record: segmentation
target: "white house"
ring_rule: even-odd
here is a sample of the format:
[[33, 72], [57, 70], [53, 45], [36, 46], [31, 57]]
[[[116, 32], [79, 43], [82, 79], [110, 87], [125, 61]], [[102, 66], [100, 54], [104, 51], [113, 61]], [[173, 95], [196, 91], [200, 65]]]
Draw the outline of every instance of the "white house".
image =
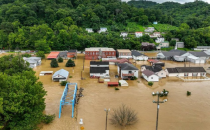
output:
[[172, 76], [187, 77], [192, 77], [201, 76], [205, 77], [206, 76], [206, 72], [204, 68], [202, 67], [177, 67], [173, 68], [167, 68], [166, 70], [167, 76], [172, 77]]
[[178, 48], [184, 48], [185, 46], [184, 47], [184, 42], [176, 42], [175, 48], [177, 49]]
[[161, 36], [160, 32], [154, 32], [153, 35], [157, 37], [160, 37]]
[[93, 31], [93, 29], [91, 28], [86, 28], [86, 30], [88, 33], [92, 33]]
[[165, 38], [163, 37], [158, 37], [155, 41], [156, 43], [160, 43], [165, 41]]
[[142, 74], [143, 78], [149, 82], [155, 82], [159, 81], [159, 77], [153, 72], [149, 70], [146, 70], [142, 72]]
[[101, 61], [90, 61], [90, 76], [91, 78], [98, 77], [109, 77], [109, 62], [105, 61], [99, 62]]
[[131, 54], [134, 60], [140, 60], [143, 61], [141, 60], [145, 61], [148, 60], [148, 56], [145, 55], [140, 53], [140, 52], [133, 50], [132, 49]]
[[148, 28], [144, 30], [144, 31], [148, 33], [151, 33], [156, 30], [155, 29], [154, 27], [148, 27]]
[[66, 81], [68, 78], [69, 72], [67, 70], [61, 69], [57, 71], [53, 74], [52, 79], [54, 81], [60, 81], [58, 82], [62, 81]]
[[29, 63], [30, 64], [29, 67], [32, 68], [36, 67], [37, 66], [41, 65], [41, 57], [30, 57], [26, 58], [28, 57], [23, 57], [23, 60]]
[[161, 71], [155, 73], [156, 75], [162, 78], [165, 78], [166, 76], [166, 71], [165, 70], [161, 70]]
[[169, 42], [167, 41], [163, 41], [165, 42], [162, 42], [158, 45], [162, 48], [166, 48], [169, 47]]
[[166, 76], [166, 71], [162, 70], [162, 67], [160, 66], [152, 66], [142, 65], [141, 68], [141, 72], [146, 71], [144, 70], [149, 70], [153, 72], [155, 73], [153, 74], [155, 74], [161, 78], [167, 77]]
[[137, 38], [144, 36], [143, 35], [143, 33], [141, 32], [135, 32], [136, 39]]
[[123, 78], [121, 79], [125, 79], [129, 78], [134, 77], [134, 76], [138, 78], [138, 70], [139, 72], [138, 67], [137, 69], [134, 65], [127, 63], [120, 63], [122, 64], [118, 64], [118, 73], [119, 77]]
[[99, 33], [106, 32], [107, 30], [107, 28], [105, 27], [101, 27], [99, 31]]
[[126, 32], [121, 32], [120, 37], [127, 37], [128, 35], [128, 33]]

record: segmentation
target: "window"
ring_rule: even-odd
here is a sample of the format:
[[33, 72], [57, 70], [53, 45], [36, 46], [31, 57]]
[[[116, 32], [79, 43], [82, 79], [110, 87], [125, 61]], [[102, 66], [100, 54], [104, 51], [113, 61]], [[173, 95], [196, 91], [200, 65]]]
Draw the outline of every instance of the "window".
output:
[[113, 54], [114, 56], [114, 51]]
[[92, 52], [90, 52], [90, 55], [92, 55]]
[[131, 72], [133, 71], [129, 71], [129, 74], [133, 73]]
[[153, 79], [153, 77], [150, 78]]
[[160, 74], [163, 75], [163, 73]]
[[93, 51], [93, 56], [95, 54]]
[[109, 52], [109, 55], [111, 55], [111, 52]]

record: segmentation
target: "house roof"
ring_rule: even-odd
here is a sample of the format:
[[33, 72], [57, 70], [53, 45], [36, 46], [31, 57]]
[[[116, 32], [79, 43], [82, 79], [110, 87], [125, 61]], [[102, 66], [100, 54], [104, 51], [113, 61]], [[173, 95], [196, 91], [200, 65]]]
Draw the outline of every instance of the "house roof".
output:
[[148, 70], [144, 70], [142, 73], [148, 77], [154, 74], [155, 73], [151, 71], [147, 69]]
[[134, 65], [127, 63], [122, 63], [117, 65], [122, 68], [120, 69], [122, 70], [137, 70], [139, 69], [134, 66]]
[[180, 56], [188, 52], [180, 50], [171, 50], [167, 52], [162, 52], [163, 55], [167, 57], [176, 55]]
[[35, 63], [37, 63], [37, 61], [32, 59], [26, 59], [24, 60], [30, 63], [30, 64]]
[[107, 69], [108, 71], [109, 69], [109, 67], [90, 67], [90, 73], [105, 73]]
[[109, 65], [109, 62], [107, 61], [90, 61], [90, 65]]
[[52, 52], [47, 56], [48, 60], [50, 57], [50, 59], [55, 58], [57, 58], [60, 52]]
[[67, 70], [61, 69], [57, 71], [53, 74], [53, 78], [54, 77], [58, 75], [60, 75], [67, 78], [69, 74], [69, 72]]
[[161, 71], [163, 69], [159, 66], [145, 66], [145, 68], [155, 73]]
[[63, 51], [59, 53], [59, 56], [67, 56], [67, 51]]
[[166, 68], [169, 73], [178, 73], [177, 69], [175, 68]]
[[140, 53], [141, 52], [136, 51], [132, 50], [134, 51], [131, 51], [131, 55], [138, 56], [145, 55]]
[[68, 50], [68, 52], [77, 52], [77, 50], [75, 49], [71, 50]]
[[176, 68], [179, 73], [192, 72], [206, 72], [204, 68], [202, 67], [176, 67]]
[[207, 57], [208, 55], [204, 52], [190, 52], [191, 54], [197, 57]]

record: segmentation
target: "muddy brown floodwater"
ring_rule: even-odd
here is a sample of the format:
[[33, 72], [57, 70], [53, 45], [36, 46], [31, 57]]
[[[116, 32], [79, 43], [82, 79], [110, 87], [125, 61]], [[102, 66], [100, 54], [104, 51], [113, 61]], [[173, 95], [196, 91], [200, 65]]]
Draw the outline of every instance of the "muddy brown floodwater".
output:
[[[59, 63], [59, 68], [50, 68], [50, 60], [43, 60], [42, 65], [35, 68], [36, 74], [41, 82], [43, 82], [44, 88], [47, 92], [45, 113], [50, 114], [55, 114], [56, 117], [52, 124], [42, 126], [42, 130], [79, 130], [79, 119], [82, 118], [84, 122], [84, 126], [85, 130], [105, 130], [105, 122], [106, 116], [104, 108], [110, 108], [111, 110], [108, 116], [108, 130], [120, 130], [120, 128], [110, 124], [110, 119], [113, 109], [119, 107], [122, 103], [130, 107], [138, 113], [139, 122], [134, 125], [126, 128], [126, 130], [154, 130], [156, 125], [156, 119], [157, 105], [152, 102], [153, 100], [157, 100], [157, 97], [151, 95], [152, 92], [161, 91], [165, 89], [169, 91], [168, 100], [166, 103], [160, 104], [159, 119], [159, 130], [210, 130], [210, 81], [194, 82], [184, 82], [176, 78], [164, 78], [155, 83], [153, 87], [149, 87], [143, 79], [138, 78], [138, 80], [132, 81], [128, 81], [130, 87], [120, 87], [119, 91], [114, 90], [112, 87], [107, 87], [106, 83], [98, 83], [96, 79], [89, 79], [89, 61], [86, 59], [84, 69], [83, 76], [86, 80], [81, 80], [81, 71], [83, 68], [83, 54], [79, 54], [77, 59], [75, 61], [77, 67], [69, 68], [64, 67], [67, 60], [64, 60], [64, 63]], [[68, 81], [78, 83], [78, 87], [84, 87], [83, 96], [79, 101], [79, 105], [77, 107], [77, 118], [71, 118], [71, 106], [64, 106], [61, 118], [58, 118], [59, 110], [59, 103], [64, 87], [60, 86], [58, 82], [52, 82], [51, 75], [39, 76], [39, 71], [56, 71], [62, 68], [68, 70], [73, 78], [69, 78]], [[113, 65], [110, 65], [110, 71], [111, 81], [118, 81], [114, 77], [117, 73], [117, 66]], [[166, 67], [184, 66], [184, 63], [179, 63], [171, 61], [162, 61], [166, 63]], [[210, 66], [207, 64], [192, 64], [186, 63], [186, 66], [202, 66], [206, 68]], [[135, 64], [140, 69], [140, 65], [147, 64], [147, 61], [140, 61]], [[191, 91], [192, 95], [190, 96], [186, 96], [186, 91]], [[156, 55], [150, 53], [147, 55]]]

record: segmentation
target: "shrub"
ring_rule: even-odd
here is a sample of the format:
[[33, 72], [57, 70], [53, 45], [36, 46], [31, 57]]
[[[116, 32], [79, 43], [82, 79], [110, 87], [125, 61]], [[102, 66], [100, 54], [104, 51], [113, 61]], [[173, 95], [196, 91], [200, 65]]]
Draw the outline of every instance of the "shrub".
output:
[[61, 81], [60, 85], [63, 86], [65, 86], [67, 82], [68, 81]]
[[187, 96], [190, 96], [191, 94], [191, 92], [189, 91], [187, 91]]
[[51, 123], [54, 119], [55, 118], [55, 114], [51, 115], [44, 115], [43, 118], [42, 122], [46, 124], [47, 124]]
[[22, 53], [22, 57], [31, 57], [31, 55], [27, 53], [23, 54]]
[[119, 86], [121, 86], [121, 83], [119, 81]]
[[74, 61], [73, 61], [70, 59], [69, 59], [66, 64], [66, 67], [74, 67], [75, 65]]
[[153, 86], [153, 82], [148, 82], [149, 87], [150, 86]]
[[69, 78], [72, 78], [72, 76], [69, 76]]
[[135, 124], [138, 120], [137, 113], [129, 107], [125, 106], [127, 105], [123, 105], [121, 106], [117, 109], [112, 110], [115, 112], [111, 115], [111, 124], [120, 126], [121, 127], [126, 128], [124, 127], [129, 126]]
[[45, 57], [45, 55], [44, 51], [38, 51], [36, 54], [37, 57], [41, 57], [43, 60]]
[[59, 57], [58, 60], [59, 63], [62, 63], [63, 62], [63, 58]]
[[58, 67], [58, 63], [56, 59], [52, 59], [50, 64], [52, 68], [54, 68]]
[[119, 88], [115, 87], [115, 90], [119, 90]]

